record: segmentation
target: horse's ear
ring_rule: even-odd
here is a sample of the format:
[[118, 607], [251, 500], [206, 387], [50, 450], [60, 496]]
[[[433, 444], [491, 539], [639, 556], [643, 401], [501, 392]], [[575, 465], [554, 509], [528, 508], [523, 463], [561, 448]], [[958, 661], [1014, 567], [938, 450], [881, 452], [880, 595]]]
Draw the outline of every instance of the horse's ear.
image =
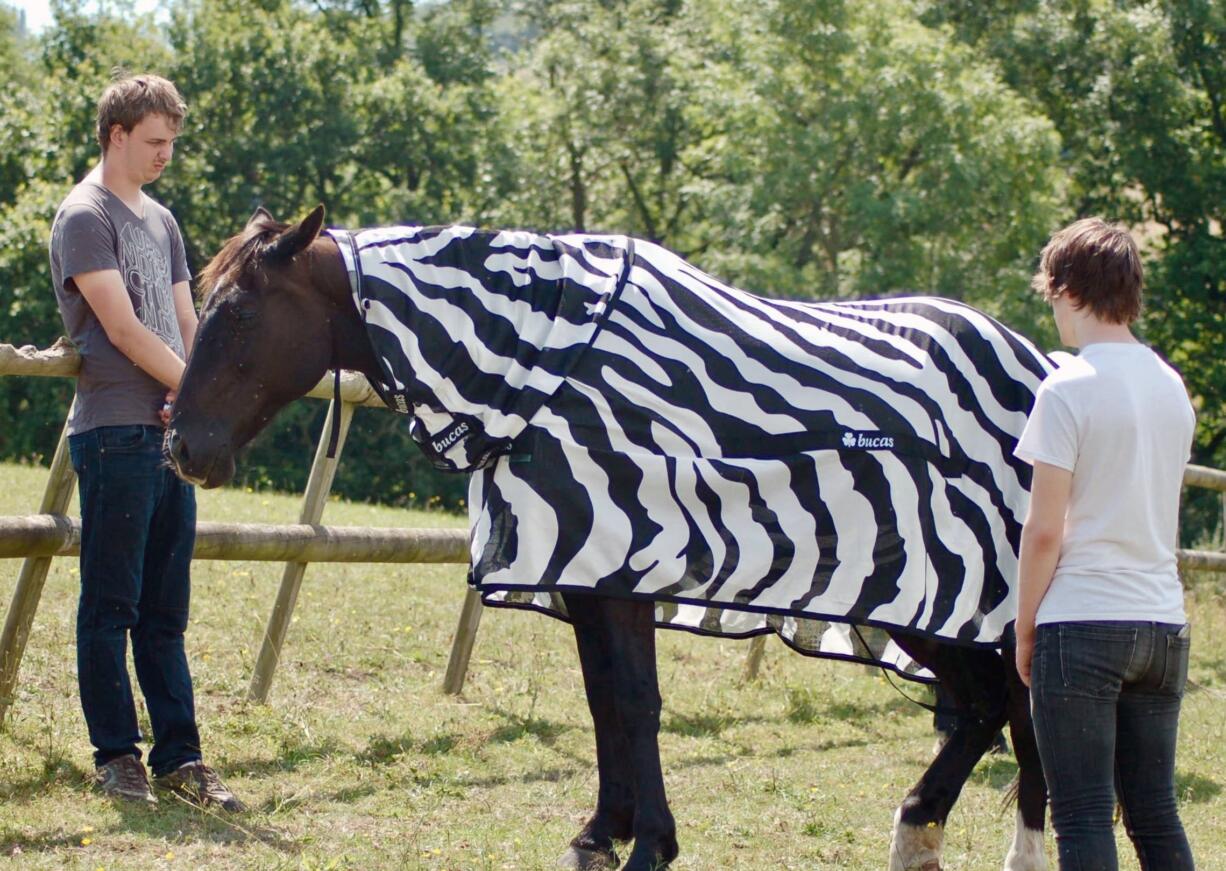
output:
[[255, 211], [249, 219], [247, 223], [247, 228], [257, 223], [275, 223], [275, 218], [262, 206], [258, 206]]
[[305, 249], [316, 239], [323, 227], [324, 217], [324, 207], [321, 203], [299, 223], [288, 228], [271, 241], [265, 249], [265, 256], [275, 260], [289, 259]]

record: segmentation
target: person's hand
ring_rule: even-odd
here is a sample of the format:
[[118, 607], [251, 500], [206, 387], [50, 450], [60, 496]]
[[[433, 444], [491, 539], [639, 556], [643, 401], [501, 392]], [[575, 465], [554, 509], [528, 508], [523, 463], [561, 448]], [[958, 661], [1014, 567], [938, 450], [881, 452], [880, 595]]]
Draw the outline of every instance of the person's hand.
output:
[[164, 427], [168, 426], [172, 407], [177, 395], [177, 391], [173, 390], [169, 390], [166, 395], [164, 403], [159, 411], [159, 418]]
[[1033, 656], [1034, 644], [1033, 637], [1023, 638], [1018, 637], [1016, 645], [1015, 660], [1018, 673], [1022, 682], [1028, 689], [1031, 685], [1031, 665]]

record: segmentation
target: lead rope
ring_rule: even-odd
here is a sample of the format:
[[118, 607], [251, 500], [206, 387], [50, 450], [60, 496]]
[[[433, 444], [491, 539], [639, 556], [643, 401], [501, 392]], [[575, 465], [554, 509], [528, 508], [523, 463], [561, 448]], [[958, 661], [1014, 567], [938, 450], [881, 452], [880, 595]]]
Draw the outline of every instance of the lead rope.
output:
[[[905, 693], [892, 676], [889, 669], [878, 661], [877, 664], [887, 681], [902, 697], [910, 702], [935, 714], [965, 716], [964, 712], [959, 709], [941, 705], [928, 704]], [[849, 626], [866, 650], [871, 653], [871, 648], [861, 633], [859, 627], [851, 622]]]
[[331, 412], [331, 426], [326, 458], [330, 460], [336, 458], [336, 453], [339, 441], [340, 431], [341, 405], [341, 370], [338, 363], [334, 369], [334, 379], [333, 402]]
[[342, 415], [341, 378], [341, 369], [335, 332], [334, 322], [330, 321], [329, 326], [329, 335], [331, 347], [331, 358], [334, 376], [330, 434], [326, 455], [326, 459], [333, 460], [336, 456], [340, 434], [340, 419]]
[[[341, 370], [335, 332], [330, 328], [330, 336], [332, 347], [332, 360], [334, 364], [334, 378], [332, 416], [328, 448], [326, 454], [327, 460], [335, 459], [340, 435], [341, 399]], [[352, 233], [345, 232], [345, 241], [350, 247], [353, 259], [353, 268], [359, 271], [360, 276], [360, 263], [356, 246]], [[362, 282], [359, 276], [354, 286], [354, 279], [349, 273], [348, 264], [346, 264], [346, 274], [355, 292]]]

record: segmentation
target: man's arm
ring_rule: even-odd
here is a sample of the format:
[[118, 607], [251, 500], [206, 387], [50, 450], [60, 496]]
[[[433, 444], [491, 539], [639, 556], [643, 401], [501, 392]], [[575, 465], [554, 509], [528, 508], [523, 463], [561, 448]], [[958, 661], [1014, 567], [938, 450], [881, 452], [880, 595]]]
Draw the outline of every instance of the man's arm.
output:
[[[176, 282], [172, 287], [177, 319], [185, 352], [185, 358], [190, 356], [197, 326], [197, 316], [192, 299], [189, 281]], [[171, 388], [166, 395], [165, 402], [158, 414], [163, 426], [169, 426], [172, 405], [177, 397], [177, 388]]]
[[137, 318], [120, 273], [116, 270], [108, 269], [74, 275], [72, 279], [98, 318], [112, 344], [141, 369], [171, 390], [178, 388], [185, 366], [183, 360]]
[[1018, 613], [1015, 624], [1017, 642], [1016, 663], [1023, 682], [1030, 686], [1030, 669], [1035, 636], [1035, 618], [1039, 605], [1049, 588], [1057, 565], [1063, 540], [1065, 521], [1071, 490], [1072, 472], [1054, 465], [1035, 461], [1029, 509], [1022, 531], [1019, 571]]
[[173, 284], [173, 295], [176, 313], [176, 318], [179, 326], [184, 348], [185, 358], [190, 355], [194, 340], [198, 320], [193, 300], [189, 282], [184, 281]]

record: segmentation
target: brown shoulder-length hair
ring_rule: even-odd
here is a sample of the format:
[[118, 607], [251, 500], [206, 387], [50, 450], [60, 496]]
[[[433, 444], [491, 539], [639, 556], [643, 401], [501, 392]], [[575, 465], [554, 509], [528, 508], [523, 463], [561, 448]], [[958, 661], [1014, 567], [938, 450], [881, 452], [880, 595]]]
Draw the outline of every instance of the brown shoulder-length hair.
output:
[[1039, 266], [1031, 285], [1048, 301], [1067, 293], [1076, 308], [1088, 307], [1093, 315], [1109, 323], [1130, 324], [1139, 317], [1142, 305], [1143, 267], [1137, 245], [1128, 230], [1120, 224], [1110, 224], [1099, 218], [1093, 217], [1077, 221], [1054, 234], [1042, 250]]
[[127, 75], [120, 72], [118, 77], [106, 88], [99, 100], [97, 108], [97, 137], [104, 156], [109, 148], [111, 130], [115, 124], [119, 124], [123, 130], [129, 132], [147, 116], [155, 114], [164, 116], [172, 127], [178, 131], [187, 110], [186, 103], [172, 82], [154, 74]]

